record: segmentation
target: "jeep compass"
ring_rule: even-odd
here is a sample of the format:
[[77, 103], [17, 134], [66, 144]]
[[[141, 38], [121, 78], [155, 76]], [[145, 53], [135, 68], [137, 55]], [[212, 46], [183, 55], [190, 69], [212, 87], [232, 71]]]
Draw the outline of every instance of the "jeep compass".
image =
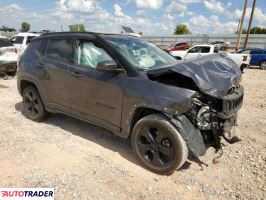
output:
[[155, 173], [164, 174], [170, 174], [181, 167], [190, 155], [197, 158], [205, 154], [207, 148], [213, 145], [217, 150], [221, 149], [220, 138], [231, 132], [232, 127], [236, 125], [237, 113], [242, 106], [244, 91], [241, 85], [241, 72], [234, 62], [225, 55], [221, 54], [212, 55], [188, 61], [179, 61], [153, 44], [132, 36], [92, 33], [87, 32], [83, 33], [62, 32], [43, 35], [32, 39], [28, 47], [18, 62], [18, 91], [22, 95], [24, 111], [27, 117], [35, 121], [40, 121], [44, 119], [47, 113], [62, 113], [103, 127], [124, 138], [130, 138], [134, 153], [142, 165]]

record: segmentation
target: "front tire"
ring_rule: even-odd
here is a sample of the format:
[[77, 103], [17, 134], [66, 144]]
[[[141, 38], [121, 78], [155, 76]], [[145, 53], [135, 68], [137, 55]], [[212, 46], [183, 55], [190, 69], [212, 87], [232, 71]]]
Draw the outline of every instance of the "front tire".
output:
[[23, 92], [23, 108], [25, 113], [27, 117], [34, 121], [38, 121], [37, 122], [41, 121], [45, 118], [47, 113], [44, 107], [43, 103], [39, 94], [36, 88], [35, 87], [30, 85], [25, 88]]
[[158, 114], [152, 114], [154, 115], [149, 115], [139, 120], [134, 127], [132, 132], [131, 141], [132, 147], [134, 152], [136, 156], [145, 167], [150, 170], [156, 173], [164, 175], [169, 175], [173, 173], [182, 166], [185, 162], [187, 158], [188, 154], [188, 149], [186, 143], [179, 132], [170, 122], [167, 118], [162, 115]]
[[262, 61], [260, 65], [261, 69], [266, 70], [266, 61]]

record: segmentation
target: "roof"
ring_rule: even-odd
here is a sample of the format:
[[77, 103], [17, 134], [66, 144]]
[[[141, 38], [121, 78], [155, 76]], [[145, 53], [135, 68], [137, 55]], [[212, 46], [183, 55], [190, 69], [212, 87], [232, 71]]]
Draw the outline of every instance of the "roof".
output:
[[95, 38], [103, 35], [115, 37], [131, 37], [137, 38], [134, 36], [123, 34], [106, 33], [89, 32], [54, 32], [52, 33], [47, 33], [43, 34], [39, 37], [34, 38], [33, 40], [36, 40], [44, 38], [57, 37], [63, 36], [64, 37], [82, 37], [91, 36], [95, 37]]
[[212, 47], [216, 47], [217, 45], [206, 44], [202, 44], [200, 45], [196, 45], [192, 47], [201, 46], [205, 46]]
[[266, 49], [260, 48], [244, 48], [246, 49], [242, 49], [239, 51], [248, 50], [266, 50]]

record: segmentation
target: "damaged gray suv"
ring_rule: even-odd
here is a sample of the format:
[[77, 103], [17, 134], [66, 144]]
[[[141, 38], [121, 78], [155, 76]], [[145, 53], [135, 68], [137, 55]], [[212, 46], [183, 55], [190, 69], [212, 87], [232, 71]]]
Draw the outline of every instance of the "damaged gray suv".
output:
[[18, 90], [22, 96], [23, 100], [24, 111], [27, 117], [35, 121], [40, 121], [49, 113], [62, 113], [103, 127], [124, 138], [130, 138], [133, 150], [139, 160], [147, 169], [160, 174], [170, 174], [181, 167], [191, 154], [195, 159], [205, 154], [207, 148], [213, 145], [218, 151], [221, 147], [220, 139], [236, 125], [237, 113], [243, 102], [244, 89], [240, 84], [241, 78], [241, 72], [234, 62], [225, 55], [218, 54], [189, 61], [178, 61], [170, 55], [154, 45], [139, 38], [122, 35], [117, 35], [90, 33], [75, 33], [67, 32], [43, 35], [33, 39], [19, 61], [18, 68]]

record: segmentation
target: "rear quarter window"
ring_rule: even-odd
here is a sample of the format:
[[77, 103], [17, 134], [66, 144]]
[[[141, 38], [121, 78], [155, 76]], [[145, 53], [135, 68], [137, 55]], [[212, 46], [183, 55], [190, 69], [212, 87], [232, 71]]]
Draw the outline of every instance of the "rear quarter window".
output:
[[38, 49], [40, 46], [42, 42], [41, 40], [36, 40], [38, 41], [33, 41], [30, 43], [29, 44], [25, 51], [23, 55], [23, 58], [27, 59], [31, 61], [33, 61], [37, 58], [39, 57]]

